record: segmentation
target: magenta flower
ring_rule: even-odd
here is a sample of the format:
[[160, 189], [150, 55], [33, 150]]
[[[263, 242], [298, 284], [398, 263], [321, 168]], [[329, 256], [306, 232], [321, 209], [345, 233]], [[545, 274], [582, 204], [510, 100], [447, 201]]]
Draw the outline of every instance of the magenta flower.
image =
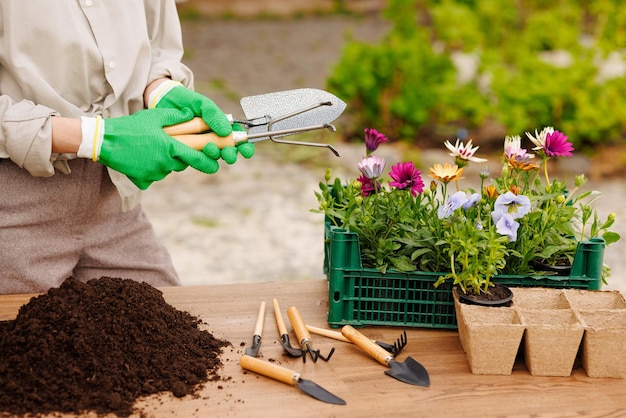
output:
[[544, 150], [546, 155], [550, 157], [559, 157], [557, 156], [571, 157], [574, 149], [572, 144], [568, 141], [568, 137], [562, 133], [556, 130], [552, 132], [547, 133], [544, 146]]
[[395, 187], [401, 190], [410, 189], [410, 190], [414, 197], [423, 192], [424, 184], [422, 178], [421, 179], [422, 172], [416, 168], [412, 162], [401, 162], [392, 167], [392, 169], [389, 175], [394, 180], [389, 183], [390, 186]]
[[361, 191], [363, 196], [366, 197], [376, 192], [381, 189], [381, 184], [373, 179], [369, 178], [362, 174], [357, 180], [361, 183]]
[[380, 133], [375, 129], [368, 128], [364, 130], [365, 134], [365, 142], [368, 155], [376, 150], [381, 143], [389, 142], [389, 140], [384, 134]]

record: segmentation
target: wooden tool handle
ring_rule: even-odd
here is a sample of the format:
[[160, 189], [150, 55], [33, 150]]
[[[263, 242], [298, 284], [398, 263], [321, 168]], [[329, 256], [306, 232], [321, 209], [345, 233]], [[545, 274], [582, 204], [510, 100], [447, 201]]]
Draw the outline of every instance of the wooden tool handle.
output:
[[290, 385], [294, 385], [300, 380], [300, 375], [297, 373], [281, 366], [264, 361], [247, 355], [243, 355], [240, 360], [240, 364], [243, 369], [251, 371]]
[[301, 345], [309, 342], [311, 338], [300, 312], [297, 307], [292, 306], [287, 309], [287, 314], [296, 335]]
[[200, 151], [210, 142], [214, 143], [221, 149], [230, 146], [235, 146], [239, 142], [234, 139], [232, 134], [223, 138], [212, 132], [208, 132], [210, 133], [198, 134], [172, 135], [173, 138], [196, 150]]
[[272, 301], [275, 315], [276, 321], [280, 336], [284, 335], [288, 333], [282, 314], [279, 307], [277, 299], [274, 298]]
[[164, 132], [171, 136], [191, 134], [197, 134], [205, 132], [210, 130], [210, 128], [203, 119], [199, 117], [196, 117], [190, 120], [179, 124], [168, 126], [164, 128]]
[[238, 143], [243, 142], [247, 140], [247, 132], [240, 131], [225, 137], [221, 137], [210, 131], [209, 127], [202, 118], [196, 117], [188, 121], [175, 125], [164, 127], [164, 132], [188, 146], [192, 148], [200, 151], [210, 142], [215, 143], [221, 149], [230, 146], [234, 146]]
[[377, 361], [385, 366], [389, 366], [389, 362], [394, 358], [388, 352], [373, 342], [367, 337], [349, 325], [345, 325], [341, 331], [343, 335]]
[[316, 327], [308, 325], [306, 325], [307, 330], [312, 333], [330, 338], [341, 341], [351, 343], [351, 341], [347, 338], [340, 332]]
[[264, 322], [266, 308], [266, 304], [263, 300], [260, 305], [256, 322], [255, 326], [254, 335], [258, 335], [261, 336], [262, 334]]

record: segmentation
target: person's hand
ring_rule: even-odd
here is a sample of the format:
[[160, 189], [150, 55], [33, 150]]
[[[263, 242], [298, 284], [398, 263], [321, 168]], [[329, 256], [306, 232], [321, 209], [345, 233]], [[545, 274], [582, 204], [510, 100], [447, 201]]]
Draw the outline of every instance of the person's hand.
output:
[[217, 172], [219, 167], [217, 160], [221, 156], [209, 147], [202, 151], [195, 150], [172, 138], [163, 131], [163, 127], [184, 122], [194, 117], [190, 110], [162, 109], [149, 109], [138, 112], [133, 115], [107, 119], [95, 118], [82, 118], [83, 141], [79, 149], [78, 156], [89, 158], [124, 174], [140, 189], [145, 190], [152, 182], [161, 180], [173, 171], [181, 171], [190, 166], [205, 173], [211, 174]]
[[[210, 128], [214, 132], [219, 136], [227, 136], [234, 131], [243, 131], [243, 128], [237, 124], [232, 125], [228, 118], [224, 113], [212, 100], [201, 94], [193, 91], [181, 85], [180, 83], [170, 80], [162, 83], [155, 89], [154, 93], [150, 95], [149, 106], [157, 108], [190, 109], [195, 116], [201, 117]], [[221, 150], [218, 158], [222, 158], [227, 164], [234, 164], [239, 153], [246, 158], [251, 158], [254, 154], [254, 144], [250, 143], [243, 143], [233, 147], [227, 147]], [[213, 155], [217, 152], [217, 147], [211, 147]]]

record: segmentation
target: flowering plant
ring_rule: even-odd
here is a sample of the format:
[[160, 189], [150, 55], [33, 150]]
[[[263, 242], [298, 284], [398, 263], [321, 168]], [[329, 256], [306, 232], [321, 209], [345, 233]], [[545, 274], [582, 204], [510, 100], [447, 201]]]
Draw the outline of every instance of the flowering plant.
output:
[[357, 233], [360, 241], [363, 266], [376, 268], [383, 272], [389, 269], [406, 272], [418, 270], [442, 273], [436, 286], [450, 279], [463, 290], [475, 293], [488, 292], [492, 277], [498, 274], [533, 275], [547, 272], [535, 270], [533, 262], [539, 260], [554, 264], [561, 257], [571, 264], [579, 241], [591, 238], [603, 238], [607, 246], [621, 237], [610, 229], [615, 220], [614, 213], [601, 221], [592, 204], [600, 193], [579, 191], [586, 181], [584, 175], [576, 176], [571, 190], [564, 181], [549, 179], [548, 163], [551, 158], [572, 156], [573, 147], [563, 133], [548, 127], [534, 134], [526, 133], [536, 155], [521, 146], [521, 136], [506, 136], [500, 176], [492, 177], [487, 168], [480, 171], [480, 185], [478, 189], [459, 187], [465, 168], [469, 163], [482, 163], [487, 161], [474, 155], [478, 149], [470, 140], [464, 143], [457, 139], [456, 144], [446, 141], [445, 145], [454, 159], [453, 163], [435, 164], [429, 168], [430, 184], [425, 186], [422, 172], [411, 162], [401, 162], [391, 167], [387, 186], [382, 181], [386, 160], [373, 154], [389, 138], [374, 129], [365, 129], [366, 154], [359, 164], [360, 177], [346, 184], [337, 178], [331, 181], [332, 173], [329, 169], [316, 195], [320, 206], [318, 212], [324, 213], [334, 225]]

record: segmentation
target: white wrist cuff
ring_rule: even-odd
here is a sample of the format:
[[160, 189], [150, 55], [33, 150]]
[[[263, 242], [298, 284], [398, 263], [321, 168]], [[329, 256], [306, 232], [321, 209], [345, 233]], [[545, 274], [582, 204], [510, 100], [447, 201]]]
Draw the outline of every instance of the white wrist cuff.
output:
[[172, 80], [167, 80], [158, 85], [148, 96], [148, 108], [155, 108], [161, 99], [173, 88], [178, 86], [182, 86], [182, 83]]
[[100, 116], [94, 117], [81, 117], [81, 124], [82, 138], [81, 143], [77, 152], [77, 156], [80, 158], [89, 158], [94, 161], [98, 161], [103, 140], [104, 137], [105, 123], [104, 119]]

